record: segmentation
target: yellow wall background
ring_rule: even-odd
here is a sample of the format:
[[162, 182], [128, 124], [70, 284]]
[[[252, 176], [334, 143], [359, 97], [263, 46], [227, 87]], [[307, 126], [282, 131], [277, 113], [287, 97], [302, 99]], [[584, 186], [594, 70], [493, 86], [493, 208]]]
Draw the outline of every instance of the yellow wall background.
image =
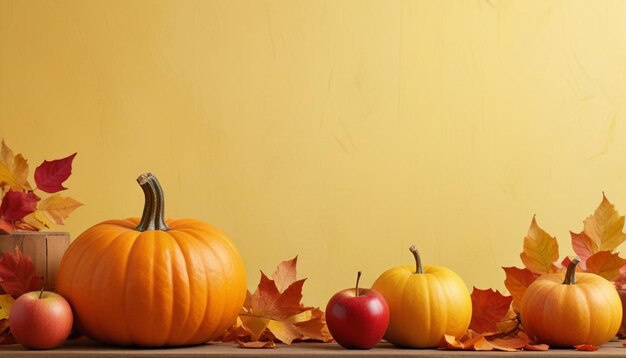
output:
[[223, 229], [239, 247], [247, 265], [250, 289], [259, 281], [258, 269], [271, 272], [279, 261], [299, 255], [300, 276], [308, 277], [303, 303], [323, 306], [334, 292], [353, 285], [356, 270], [364, 270], [364, 285], [370, 285], [385, 268], [413, 261], [407, 246], [417, 243], [427, 263], [446, 265], [459, 273], [469, 286], [504, 288], [502, 266], [520, 265], [519, 252], [533, 213], [541, 226], [559, 239], [562, 255], [571, 254], [568, 230], [581, 230], [582, 220], [600, 203], [602, 190], [621, 212], [626, 211], [626, 34], [626, 1], [162, 1], [0, 1], [0, 134], [10, 146], [30, 159], [32, 169], [42, 161], [78, 152], [67, 194], [86, 204], [72, 215], [66, 227], [74, 236], [103, 219], [141, 215], [143, 195], [134, 179], [145, 170], [157, 174], [165, 189], [168, 216], [200, 218]]

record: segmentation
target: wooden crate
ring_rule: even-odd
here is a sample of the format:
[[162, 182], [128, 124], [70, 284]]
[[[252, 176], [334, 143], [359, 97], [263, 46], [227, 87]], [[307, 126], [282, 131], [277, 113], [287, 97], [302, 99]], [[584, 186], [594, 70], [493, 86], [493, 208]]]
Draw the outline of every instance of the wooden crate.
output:
[[0, 235], [0, 252], [10, 251], [12, 252], [17, 245], [23, 253], [31, 257], [38, 275], [44, 277], [46, 290], [54, 290], [56, 283], [56, 278], [61, 259], [63, 255], [70, 243], [70, 237], [68, 232], [36, 232], [24, 231], [6, 235]]

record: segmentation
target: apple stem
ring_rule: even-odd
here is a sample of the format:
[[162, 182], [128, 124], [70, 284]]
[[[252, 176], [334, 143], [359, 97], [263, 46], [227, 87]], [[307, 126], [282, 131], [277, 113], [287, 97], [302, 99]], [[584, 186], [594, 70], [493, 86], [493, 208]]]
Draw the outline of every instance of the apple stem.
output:
[[359, 297], [359, 284], [360, 278], [362, 274], [362, 272], [360, 271], [358, 271], [357, 276], [355, 289], [356, 293], [356, 297]]
[[575, 276], [576, 268], [578, 264], [580, 261], [578, 257], [575, 257], [568, 266], [567, 269], [563, 283], [563, 284], [570, 285], [576, 284]]
[[40, 291], [39, 298], [40, 299], [41, 299], [44, 291], [45, 286], [42, 282], [42, 287]]
[[420, 255], [415, 245], [411, 245], [409, 249], [413, 254], [416, 262], [416, 274], [424, 274]]

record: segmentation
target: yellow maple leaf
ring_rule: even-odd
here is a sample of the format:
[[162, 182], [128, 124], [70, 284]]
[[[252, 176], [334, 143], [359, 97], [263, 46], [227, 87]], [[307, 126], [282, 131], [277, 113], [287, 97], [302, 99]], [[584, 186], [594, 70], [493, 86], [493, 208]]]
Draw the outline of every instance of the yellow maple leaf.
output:
[[[57, 224], [61, 225], [65, 222], [63, 220], [67, 218], [72, 211], [79, 207], [83, 205], [79, 202], [69, 197], [64, 197], [57, 193], [45, 199], [39, 203], [38, 208], [39, 211], [46, 214], [48, 216]], [[42, 221], [41, 218], [36, 218], [40, 221], [45, 224], [45, 221]]]
[[296, 339], [302, 338], [302, 333], [299, 329], [289, 322], [284, 320], [271, 320], [268, 325], [268, 328], [273, 335], [282, 342], [286, 344], [290, 344]]
[[529, 270], [540, 274], [556, 272], [558, 267], [553, 263], [559, 258], [558, 248], [558, 244], [555, 237], [550, 236], [549, 234], [539, 227], [534, 216], [533, 217], [527, 236], [524, 239], [523, 251], [520, 255], [522, 261]]
[[626, 235], [622, 232], [624, 225], [625, 218], [616, 211], [614, 205], [610, 203], [603, 192], [603, 198], [600, 204], [593, 214], [584, 220], [584, 232], [597, 246], [597, 251], [608, 250], [613, 250], [626, 240]]
[[39, 230], [43, 230], [51, 227], [51, 223], [49, 218], [45, 214], [45, 213], [38, 209], [34, 212], [26, 216], [22, 220], [23, 222]]
[[20, 154], [14, 155], [13, 151], [9, 148], [3, 140], [1, 145], [0, 156], [0, 183], [4, 183], [15, 190], [32, 190], [32, 188], [28, 182], [27, 178], [28, 176], [28, 164], [26, 159]]
[[0, 295], [0, 320], [4, 319], [8, 319], [15, 300], [14, 299], [11, 295], [7, 294], [2, 294], [4, 295]]
[[268, 326], [270, 319], [261, 317], [240, 315], [240, 318], [242, 322], [242, 326], [250, 333], [251, 339], [252, 341], [256, 341], [260, 339], [265, 330]]

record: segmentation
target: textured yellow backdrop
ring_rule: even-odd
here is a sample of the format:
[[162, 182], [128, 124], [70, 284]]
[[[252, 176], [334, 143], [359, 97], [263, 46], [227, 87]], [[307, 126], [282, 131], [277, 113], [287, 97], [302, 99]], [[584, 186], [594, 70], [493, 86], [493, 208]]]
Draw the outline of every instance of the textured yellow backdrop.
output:
[[568, 230], [581, 230], [581, 220], [599, 204], [603, 190], [622, 212], [626, 210], [626, 126], [626, 1], [221, 1], [0, 1], [0, 134], [12, 148], [26, 155], [33, 167], [41, 161], [79, 152], [67, 193], [86, 204], [69, 218], [67, 228], [73, 236], [102, 219], [140, 215], [143, 195], [134, 180], [143, 170], [156, 172], [166, 191], [168, 217], [198, 217], [223, 229], [239, 247], [247, 265], [250, 289], [258, 281], [260, 268], [270, 273], [279, 261], [300, 254], [300, 275], [308, 277], [303, 302], [323, 306], [332, 293], [352, 285], [356, 270], [364, 270], [364, 283], [369, 286], [380, 272], [392, 266], [411, 262], [408, 244], [417, 243], [426, 262], [448, 266], [459, 273], [469, 286], [504, 288], [502, 266], [519, 265], [522, 240], [535, 212], [540, 225], [559, 239], [562, 255], [571, 253]]

